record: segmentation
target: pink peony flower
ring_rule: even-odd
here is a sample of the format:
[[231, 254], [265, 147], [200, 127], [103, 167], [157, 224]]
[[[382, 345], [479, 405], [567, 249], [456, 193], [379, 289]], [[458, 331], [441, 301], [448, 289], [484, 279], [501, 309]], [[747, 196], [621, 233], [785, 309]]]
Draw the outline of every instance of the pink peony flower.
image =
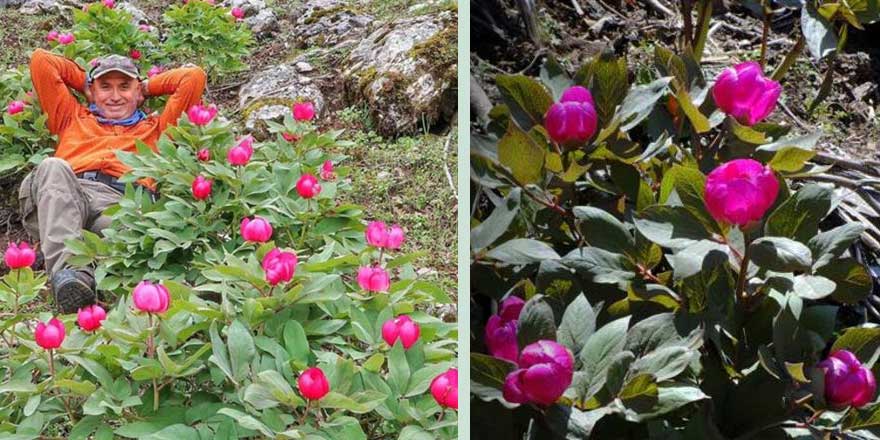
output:
[[189, 119], [194, 125], [201, 126], [208, 125], [216, 115], [218, 110], [215, 106], [205, 106], [198, 104], [193, 106], [186, 112]]
[[114, 8], [115, 4], [115, 1], [113, 0], [103, 0], [103, 5], [110, 9]]
[[241, 20], [244, 18], [245, 14], [242, 8], [238, 7], [233, 7], [230, 12], [233, 17], [237, 20]]
[[262, 265], [266, 275], [266, 279], [270, 285], [274, 286], [282, 282], [289, 282], [294, 275], [298, 260], [295, 253], [281, 251], [280, 249], [276, 248], [268, 252], [263, 258]]
[[545, 115], [544, 125], [552, 140], [569, 149], [580, 147], [596, 133], [598, 118], [593, 99], [588, 89], [580, 86], [573, 86], [565, 91], [561, 97], [559, 102], [555, 103], [550, 107]]
[[282, 133], [282, 138], [286, 140], [288, 142], [295, 142], [299, 140], [298, 136], [294, 134], [286, 132]]
[[303, 198], [310, 199], [318, 195], [321, 191], [321, 187], [316, 177], [307, 173], [300, 177], [296, 184], [296, 188], [299, 195]]
[[298, 121], [308, 121], [313, 119], [315, 115], [315, 110], [313, 104], [310, 102], [303, 102], [294, 104], [292, 110], [294, 119]]
[[320, 171], [320, 176], [323, 180], [327, 181], [335, 179], [334, 167], [332, 161], [326, 160], [323, 164]]
[[368, 224], [364, 234], [368, 245], [380, 248], [384, 248], [386, 245], [388, 237], [388, 231], [385, 223], [380, 221], [373, 221]]
[[506, 359], [516, 364], [519, 352], [517, 335], [518, 329], [518, 321], [520, 313], [525, 303], [523, 300], [515, 296], [511, 296], [503, 301], [498, 315], [494, 315], [490, 317], [485, 329], [485, 340], [489, 353], [493, 356], [502, 359]]
[[210, 160], [210, 152], [209, 150], [205, 148], [206, 149], [200, 149], [197, 153], [197, 159], [202, 162], [206, 162], [206, 161]]
[[707, 178], [704, 197], [706, 206], [711, 215], [718, 221], [744, 226], [762, 219], [767, 210], [772, 206], [777, 197], [779, 184], [773, 172], [769, 167], [751, 159], [735, 159], [719, 166], [712, 171]]
[[520, 355], [518, 366], [520, 367], [507, 375], [503, 390], [503, 398], [512, 403], [534, 403], [545, 406], [549, 406], [558, 400], [572, 381], [574, 358], [567, 348], [553, 341], [547, 340], [541, 340], [525, 347]]
[[420, 328], [418, 324], [413, 321], [409, 316], [403, 315], [387, 321], [383, 325], [381, 331], [383, 339], [389, 346], [393, 346], [399, 338], [404, 349], [408, 349], [417, 342], [420, 334]]
[[71, 33], [63, 33], [65, 34], [60, 34], [57, 41], [61, 44], [63, 45], [67, 45], [72, 44], [75, 40], [75, 36]]
[[256, 215], [253, 219], [245, 218], [242, 220], [240, 229], [242, 237], [249, 242], [264, 242], [269, 241], [272, 235], [273, 231], [271, 224], [266, 220]]
[[42, 348], [50, 350], [59, 348], [65, 338], [66, 334], [64, 324], [56, 318], [51, 318], [48, 323], [38, 322], [34, 334], [35, 342]]
[[146, 24], [140, 24], [138, 28], [142, 32], [148, 33], [151, 32], [152, 28], [150, 25]]
[[97, 329], [101, 326], [101, 322], [106, 318], [106, 312], [101, 306], [94, 304], [82, 308], [78, 311], [77, 318], [77, 322], [82, 329], [86, 331], [93, 331]]
[[325, 396], [330, 390], [330, 385], [325, 375], [321, 369], [317, 367], [311, 367], [302, 373], [297, 380], [297, 383], [301, 393], [307, 400], [319, 400]]
[[205, 200], [211, 195], [212, 189], [213, 180], [207, 179], [200, 175], [194, 179], [191, 187], [192, 193], [194, 198], [198, 200]]
[[9, 241], [7, 249], [4, 254], [4, 263], [11, 269], [19, 269], [32, 266], [36, 258], [36, 255], [27, 242], [21, 242], [17, 244]]
[[250, 160], [253, 153], [253, 140], [252, 136], [246, 136], [241, 139], [237, 145], [229, 150], [227, 154], [227, 160], [231, 165], [240, 166], [246, 165]]
[[387, 271], [380, 267], [361, 267], [358, 272], [357, 277], [357, 281], [360, 287], [365, 290], [371, 292], [384, 292], [388, 290], [390, 286], [390, 277]]
[[129, 54], [129, 57], [133, 59], [134, 60], [139, 60], [141, 57], [141, 53], [140, 51], [136, 49], [132, 49]]
[[166, 287], [160, 284], [152, 284], [151, 282], [144, 280], [137, 285], [133, 290], [132, 297], [134, 305], [138, 310], [149, 313], [164, 313], [168, 309], [170, 302], [170, 295]]
[[450, 369], [434, 378], [431, 383], [430, 388], [431, 393], [435, 400], [441, 407], [446, 408], [458, 409], [458, 376], [456, 367]]
[[59, 36], [59, 32], [55, 30], [51, 30], [46, 36], [46, 40], [49, 41], [58, 41]]
[[774, 109], [781, 92], [781, 87], [779, 83], [764, 76], [760, 64], [753, 61], [741, 63], [726, 69], [719, 74], [712, 89], [712, 95], [717, 106], [725, 113], [733, 117], [742, 124], [751, 126], [766, 118]]
[[15, 100], [8, 103], [7, 108], [7, 113], [10, 115], [14, 115], [21, 112], [25, 110], [25, 102], [17, 100]]
[[403, 242], [405, 238], [405, 233], [399, 225], [395, 224], [389, 229], [386, 245], [387, 248], [393, 250], [399, 249]]
[[877, 387], [874, 375], [871, 370], [863, 366], [853, 353], [846, 350], [838, 350], [828, 358], [820, 362], [816, 366], [825, 370], [825, 397], [827, 402], [835, 407], [843, 407], [848, 406], [861, 407], [870, 402], [874, 399]]
[[148, 70], [147, 74], [147, 78], [151, 78], [165, 71], [162, 67], [155, 65], [154, 65]]

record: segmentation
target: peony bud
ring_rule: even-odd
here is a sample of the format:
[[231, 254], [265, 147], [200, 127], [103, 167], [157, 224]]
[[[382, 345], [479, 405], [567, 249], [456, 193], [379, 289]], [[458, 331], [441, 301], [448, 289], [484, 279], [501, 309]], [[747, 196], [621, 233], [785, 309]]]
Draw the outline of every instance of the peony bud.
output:
[[139, 30], [146, 33], [151, 32], [152, 28], [150, 25], [146, 24], [140, 24], [139, 26]]
[[200, 126], [204, 126], [209, 124], [217, 114], [217, 108], [212, 105], [207, 107], [200, 104], [198, 104], [191, 107], [187, 112], [188, 119], [195, 125]]
[[262, 265], [266, 275], [266, 279], [270, 285], [274, 286], [282, 282], [289, 282], [295, 274], [295, 269], [298, 262], [296, 254], [289, 252], [284, 252], [276, 248], [268, 252], [263, 258]]
[[63, 45], [67, 45], [72, 44], [75, 40], [75, 36], [71, 33], [63, 33], [65, 34], [60, 34], [58, 37], [58, 42]]
[[335, 179], [334, 167], [332, 161], [326, 160], [321, 167], [320, 176], [323, 180], [327, 181]]
[[47, 33], [46, 40], [49, 41], [58, 41], [59, 36], [59, 32], [55, 30], [53, 30]]
[[299, 140], [298, 136], [294, 134], [286, 132], [282, 133], [282, 138], [286, 140], [288, 142], [295, 142]]
[[321, 191], [321, 187], [316, 177], [310, 174], [303, 174], [296, 183], [296, 188], [299, 195], [303, 198], [310, 199], [318, 195]]
[[102, 2], [106, 7], [111, 9], [114, 8], [115, 4], [115, 1], [113, 0], [103, 0], [103, 2]]
[[381, 330], [383, 339], [389, 346], [393, 346], [399, 338], [404, 349], [408, 349], [415, 344], [419, 337], [420, 333], [420, 328], [418, 324], [411, 320], [410, 316], [402, 315], [402, 316], [386, 321], [383, 325]]
[[330, 390], [329, 382], [321, 369], [317, 367], [313, 367], [304, 371], [297, 380], [297, 383], [301, 393], [307, 400], [319, 400], [325, 396]]
[[137, 285], [133, 290], [132, 297], [134, 305], [138, 310], [149, 313], [163, 313], [168, 309], [170, 302], [170, 295], [166, 287], [160, 284], [152, 284], [151, 282], [144, 280]]
[[751, 159], [735, 159], [717, 167], [709, 174], [706, 181], [704, 198], [707, 209], [716, 220], [730, 224], [744, 226], [761, 220], [766, 212], [773, 204], [777, 197], [779, 184], [773, 172], [769, 167]]
[[148, 78], [151, 78], [163, 72], [164, 70], [162, 67], [154, 65], [148, 70], [147, 74]]
[[11, 269], [19, 269], [32, 266], [36, 258], [36, 255], [27, 242], [21, 242], [17, 244], [9, 241], [7, 249], [4, 255], [4, 260], [7, 266]]
[[817, 364], [817, 367], [825, 370], [825, 397], [827, 402], [835, 407], [843, 407], [848, 406], [861, 407], [874, 399], [876, 390], [876, 383], [875, 378], [871, 370], [863, 366], [853, 353], [846, 350], [840, 350], [835, 352], [827, 359]]
[[245, 14], [244, 13], [243, 9], [239, 7], [233, 7], [231, 10], [231, 15], [237, 20], [241, 20], [243, 19]]
[[390, 229], [388, 233], [388, 239], [387, 237], [386, 248], [394, 250], [399, 249], [403, 242], [405, 238], [405, 233], [399, 225], [395, 224]]
[[527, 403], [531, 402], [546, 406], [553, 404], [565, 391], [572, 381], [573, 375], [573, 357], [567, 348], [553, 341], [547, 340], [541, 340], [525, 347], [520, 355], [519, 362], [519, 369], [513, 371], [506, 377], [502, 396], [511, 403]]
[[269, 241], [272, 235], [273, 231], [271, 224], [266, 220], [256, 215], [253, 219], [245, 218], [242, 220], [240, 229], [242, 237], [249, 242], [264, 242]]
[[37, 344], [44, 349], [56, 349], [60, 347], [66, 335], [64, 324], [56, 318], [51, 318], [48, 323], [38, 322], [35, 330], [34, 337]]
[[206, 179], [202, 176], [197, 176], [193, 182], [191, 187], [192, 193], [194, 198], [198, 200], [205, 200], [211, 195], [213, 180]]
[[381, 267], [361, 267], [358, 272], [357, 277], [357, 281], [360, 287], [365, 290], [371, 292], [386, 292], [390, 286], [390, 278], [388, 273]]
[[378, 248], [383, 248], [386, 246], [388, 238], [388, 231], [385, 223], [380, 221], [373, 221], [368, 224], [365, 233], [367, 244]]
[[82, 307], [78, 312], [77, 317], [77, 322], [82, 329], [86, 331], [93, 331], [97, 329], [101, 326], [101, 322], [106, 318], [106, 312], [102, 307], [96, 304]]
[[515, 296], [510, 296], [502, 302], [501, 308], [498, 315], [494, 315], [489, 318], [485, 330], [485, 341], [489, 352], [492, 356], [510, 361], [516, 363], [519, 351], [517, 335], [518, 329], [518, 321], [520, 313], [525, 303], [523, 300]]
[[550, 107], [545, 115], [544, 125], [552, 140], [569, 149], [579, 148], [596, 133], [598, 118], [593, 99], [588, 89], [580, 86], [575, 86], [566, 90], [561, 97], [559, 102], [555, 103]]
[[7, 110], [8, 115], [14, 115], [23, 111], [25, 107], [25, 102], [17, 100], [8, 103]]
[[133, 59], [134, 60], [139, 60], [141, 57], [141, 53], [140, 51], [136, 49], [132, 49], [129, 54], [129, 57]]
[[209, 150], [205, 148], [206, 149], [200, 149], [197, 153], [197, 160], [204, 162], [210, 160], [210, 152]]
[[313, 104], [310, 102], [301, 102], [293, 105], [293, 116], [295, 120], [300, 121], [308, 121], [313, 119], [315, 115], [315, 110]]
[[781, 93], [781, 87], [779, 83], [764, 76], [761, 66], [756, 62], [751, 61], [741, 63], [726, 69], [719, 74], [712, 89], [712, 94], [717, 107], [744, 125], [751, 126], [766, 118], [773, 110]]
[[242, 138], [237, 145], [229, 150], [227, 154], [227, 160], [231, 165], [240, 166], [246, 165], [250, 160], [253, 153], [253, 148], [252, 144], [253, 140], [252, 136], [247, 136]]
[[431, 393], [435, 400], [441, 407], [446, 408], [458, 409], [458, 375], [456, 367], [450, 369], [434, 378], [431, 383], [430, 388]]

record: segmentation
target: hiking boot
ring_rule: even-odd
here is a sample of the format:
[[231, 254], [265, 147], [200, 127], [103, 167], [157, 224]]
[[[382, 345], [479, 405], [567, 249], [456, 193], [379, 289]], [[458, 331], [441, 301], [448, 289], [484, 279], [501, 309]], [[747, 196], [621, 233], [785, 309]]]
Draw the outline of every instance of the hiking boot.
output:
[[95, 284], [95, 280], [88, 272], [69, 269], [63, 269], [52, 275], [52, 288], [56, 306], [60, 310], [62, 314], [67, 314], [77, 312], [82, 307], [96, 303]]

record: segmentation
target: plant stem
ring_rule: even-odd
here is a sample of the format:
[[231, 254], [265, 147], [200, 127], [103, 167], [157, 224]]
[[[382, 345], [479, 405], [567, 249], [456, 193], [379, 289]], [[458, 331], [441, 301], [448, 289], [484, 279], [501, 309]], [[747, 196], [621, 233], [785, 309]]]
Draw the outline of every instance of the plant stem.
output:
[[441, 412], [438, 414], [437, 423], [439, 423], [443, 420], [445, 413], [445, 408], [443, 407], [441, 407]]
[[744, 301], [746, 299], [745, 292], [745, 285], [747, 277], [748, 268], [750, 253], [749, 255], [750, 240], [747, 232], [744, 231], [745, 244], [745, 248], [739, 271], [736, 291], [735, 294], [735, 298], [738, 298]]
[[13, 312], [16, 317], [18, 315], [19, 297], [20, 269], [16, 269], [16, 286], [14, 290], [14, 303]]
[[49, 348], [49, 369], [54, 391], [63, 404], [70, 420], [71, 424], [76, 424], [76, 419], [67, 401], [54, 386], [56, 379], [56, 373], [54, 363], [54, 350]]
[[762, 0], [762, 9], [764, 18], [763, 21], [763, 28], [760, 51], [760, 64], [762, 68], [766, 66], [767, 43], [772, 14], [772, 9], [766, 5], [766, 2]]
[[[148, 354], [148, 358], [153, 359], [155, 352], [153, 332], [153, 314], [148, 312], [148, 322], [149, 326], [148, 331], [148, 339], [147, 344]], [[156, 378], [152, 378], [153, 392], [153, 396], [154, 400], [153, 405], [153, 410], [158, 412], [158, 399], [159, 389], [157, 383]]]
[[385, 249], [380, 247], [380, 252], [379, 256], [378, 261], [379, 266], [381, 266], [383, 262], [384, 250]]
[[310, 409], [311, 400], [307, 400], [305, 409], [304, 410], [299, 422], [299, 425], [302, 426], [305, 424], [305, 420], [308, 413], [309, 407]]

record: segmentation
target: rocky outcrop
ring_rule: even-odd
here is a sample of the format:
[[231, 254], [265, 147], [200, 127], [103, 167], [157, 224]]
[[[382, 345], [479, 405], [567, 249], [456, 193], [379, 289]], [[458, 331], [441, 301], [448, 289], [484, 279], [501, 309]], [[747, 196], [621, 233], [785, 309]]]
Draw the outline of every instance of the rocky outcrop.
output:
[[316, 82], [306, 74], [314, 70], [309, 64], [302, 61], [297, 61], [292, 63], [273, 66], [254, 75], [239, 91], [239, 108], [243, 113], [247, 129], [253, 131], [258, 138], [265, 136], [265, 125], [261, 121], [282, 119], [284, 115], [290, 114], [292, 104], [299, 101], [311, 101], [315, 106], [316, 112], [320, 115], [321, 110], [325, 107], [325, 99]]
[[457, 26], [455, 14], [450, 10], [442, 13], [392, 21], [375, 29], [354, 48], [343, 64], [345, 68], [343, 78], [349, 101], [365, 102], [371, 110], [379, 132], [384, 135], [398, 135], [418, 131], [424, 123], [431, 126], [448, 122], [455, 112], [457, 96], [456, 88], [457, 68]]
[[267, 7], [264, 0], [225, 0], [219, 5], [230, 8], [237, 7], [242, 9], [245, 15], [243, 20], [257, 38], [262, 38], [267, 37], [279, 30], [279, 25], [277, 17], [273, 11]]
[[311, 47], [315, 46], [326, 47], [342, 44], [349, 42], [353, 44], [367, 32], [369, 25], [375, 20], [372, 16], [355, 8], [352, 3], [340, 0], [315, 0], [305, 2], [303, 6], [295, 12], [295, 26], [300, 47]]

